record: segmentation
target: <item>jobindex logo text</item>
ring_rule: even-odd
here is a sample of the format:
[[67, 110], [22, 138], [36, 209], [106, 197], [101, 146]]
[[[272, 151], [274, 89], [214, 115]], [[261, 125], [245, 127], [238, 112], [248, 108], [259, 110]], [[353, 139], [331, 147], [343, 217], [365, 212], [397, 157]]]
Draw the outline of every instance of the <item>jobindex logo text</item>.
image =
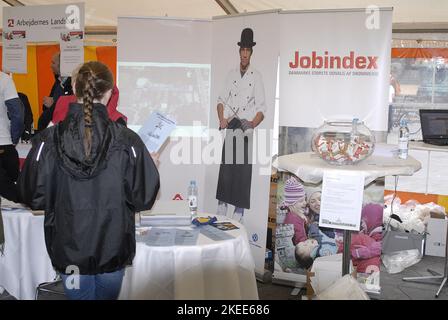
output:
[[379, 56], [369, 56], [357, 55], [354, 51], [350, 51], [349, 55], [344, 56], [330, 55], [326, 50], [323, 55], [318, 55], [316, 51], [312, 51], [311, 56], [305, 55], [300, 55], [299, 51], [295, 51], [294, 58], [289, 64], [289, 67], [293, 69], [300, 68], [307, 69], [311, 68], [312, 69], [378, 69], [377, 62]]

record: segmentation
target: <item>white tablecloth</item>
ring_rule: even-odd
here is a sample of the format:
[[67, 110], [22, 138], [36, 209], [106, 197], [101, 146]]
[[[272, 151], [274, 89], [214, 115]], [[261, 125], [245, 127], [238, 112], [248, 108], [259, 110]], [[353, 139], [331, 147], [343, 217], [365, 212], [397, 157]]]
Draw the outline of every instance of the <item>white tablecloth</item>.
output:
[[18, 299], [34, 299], [36, 287], [41, 283], [53, 280], [56, 275], [46, 250], [43, 228], [43, 216], [35, 216], [29, 211], [25, 209], [9, 209], [2, 208], [2, 214], [4, 226], [5, 240], [5, 248], [4, 255], [0, 257], [0, 286], [7, 290], [9, 294]]
[[258, 299], [258, 294], [254, 270], [255, 266], [253, 261], [244, 227], [233, 220], [232, 222], [240, 228], [226, 232], [236, 237], [233, 239], [216, 242], [200, 234], [196, 246], [187, 246], [151, 247], [141, 243], [137, 243], [137, 251], [132, 267], [127, 268], [119, 299], [197, 299], [201, 300], [210, 299], [220, 300], [227, 299]]
[[[253, 261], [244, 227], [236, 222], [231, 221], [241, 228], [227, 232], [236, 238], [216, 242], [200, 234], [197, 246], [150, 247], [142, 243], [137, 243], [136, 255], [133, 262], [133, 266], [126, 268], [125, 274], [119, 299], [258, 299], [258, 294], [254, 270], [255, 266]], [[25, 209], [18, 209], [11, 211], [2, 209], [5, 229], [5, 254], [0, 259], [0, 286], [5, 288], [9, 293], [18, 299], [34, 299], [37, 284], [54, 280], [55, 274], [46, 250], [44, 239], [43, 216], [34, 216]]]

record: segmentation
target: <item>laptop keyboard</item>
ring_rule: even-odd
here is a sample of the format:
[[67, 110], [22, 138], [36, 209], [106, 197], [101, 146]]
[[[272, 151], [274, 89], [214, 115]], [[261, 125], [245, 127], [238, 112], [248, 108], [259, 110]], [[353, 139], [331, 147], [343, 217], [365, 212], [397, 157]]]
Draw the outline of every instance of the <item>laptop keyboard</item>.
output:
[[428, 140], [424, 141], [425, 143], [439, 146], [444, 146], [448, 145], [448, 140], [446, 139], [441, 139], [439, 140]]

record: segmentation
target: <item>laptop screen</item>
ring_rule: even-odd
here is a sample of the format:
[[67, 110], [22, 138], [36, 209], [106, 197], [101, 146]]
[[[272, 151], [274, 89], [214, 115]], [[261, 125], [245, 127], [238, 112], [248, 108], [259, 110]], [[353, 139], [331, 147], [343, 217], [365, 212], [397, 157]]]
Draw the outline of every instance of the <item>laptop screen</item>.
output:
[[438, 109], [433, 109], [429, 110], [425, 109], [420, 109], [420, 119], [421, 123], [422, 135], [424, 141], [430, 139], [448, 139], [448, 109], [444, 110]]

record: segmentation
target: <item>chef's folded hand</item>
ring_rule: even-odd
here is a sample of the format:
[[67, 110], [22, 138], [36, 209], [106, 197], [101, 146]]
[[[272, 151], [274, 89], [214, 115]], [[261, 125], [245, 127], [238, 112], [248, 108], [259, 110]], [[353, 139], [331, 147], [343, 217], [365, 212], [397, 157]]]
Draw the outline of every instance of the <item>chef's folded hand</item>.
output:
[[252, 121], [249, 121], [245, 119], [242, 119], [241, 122], [241, 126], [243, 131], [245, 131], [249, 129], [253, 129], [253, 125]]
[[228, 120], [224, 118], [221, 120], [220, 121], [220, 129], [224, 129], [227, 128], [228, 124]]

